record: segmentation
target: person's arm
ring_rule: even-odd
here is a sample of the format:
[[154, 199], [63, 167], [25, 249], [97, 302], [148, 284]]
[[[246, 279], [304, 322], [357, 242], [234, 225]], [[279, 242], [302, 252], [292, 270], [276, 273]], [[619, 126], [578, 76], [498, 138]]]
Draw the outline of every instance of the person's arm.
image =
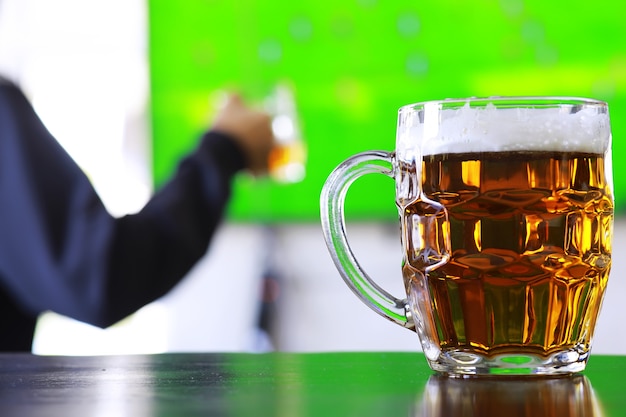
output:
[[139, 213], [117, 219], [109, 215], [86, 176], [43, 125], [20, 90], [10, 83], [0, 81], [0, 233], [0, 285], [32, 314], [50, 310], [102, 327], [110, 325], [164, 294], [180, 281], [207, 249], [210, 239], [221, 219], [231, 191], [231, 181], [235, 173], [249, 164], [250, 149], [226, 129], [222, 133], [210, 132], [204, 136], [196, 151], [183, 160], [174, 176]]
[[100, 325], [110, 324], [131, 313], [141, 306], [167, 293], [191, 268], [206, 252], [211, 238], [222, 217], [231, 192], [231, 181], [236, 172], [244, 168], [244, 156], [230, 137], [216, 132], [209, 132], [204, 137], [198, 150], [182, 162], [176, 174], [148, 203], [139, 213], [116, 220], [110, 246], [106, 298], [103, 303], [107, 308], [105, 313], [101, 314], [103, 321]]

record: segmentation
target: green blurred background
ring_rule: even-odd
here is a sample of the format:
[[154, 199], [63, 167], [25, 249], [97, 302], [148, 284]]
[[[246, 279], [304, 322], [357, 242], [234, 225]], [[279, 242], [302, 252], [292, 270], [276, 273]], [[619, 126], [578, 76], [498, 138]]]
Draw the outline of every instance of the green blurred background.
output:
[[[195, 145], [211, 117], [221, 90], [237, 90], [253, 102], [260, 103], [278, 82], [286, 82], [293, 86], [303, 134], [308, 148], [307, 176], [303, 182], [288, 185], [240, 177], [228, 213], [233, 221], [290, 222], [319, 220], [319, 194], [326, 177], [337, 164], [354, 153], [372, 149], [393, 150], [397, 109], [402, 105], [418, 101], [456, 97], [502, 95], [563, 95], [591, 97], [609, 101], [612, 121], [617, 210], [626, 208], [626, 166], [620, 165], [626, 138], [626, 1], [591, 2], [578, 0], [562, 1], [406, 1], [352, 0], [287, 2], [280, 0], [185, 0], [180, 2], [149, 0], [149, 27], [154, 173], [157, 187], [173, 172], [179, 159]], [[351, 219], [374, 220], [396, 220], [392, 183], [386, 177], [368, 177], [356, 183], [349, 195], [346, 209]]]

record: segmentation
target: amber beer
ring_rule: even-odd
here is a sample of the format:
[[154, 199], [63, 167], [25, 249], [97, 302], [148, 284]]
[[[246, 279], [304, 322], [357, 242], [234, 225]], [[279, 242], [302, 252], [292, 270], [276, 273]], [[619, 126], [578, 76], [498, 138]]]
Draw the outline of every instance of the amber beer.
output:
[[281, 183], [293, 183], [301, 181], [305, 175], [307, 152], [300, 127], [293, 90], [291, 86], [282, 82], [275, 87], [275, 91], [266, 101], [266, 108], [272, 116], [272, 129], [274, 136], [274, 145], [268, 157], [268, 168], [270, 176]]
[[[499, 375], [563, 375], [584, 371], [590, 353], [592, 338], [611, 268], [613, 213], [610, 124], [607, 103], [591, 99], [564, 97], [494, 97], [426, 101], [399, 108], [395, 151], [364, 151], [343, 161], [327, 178], [320, 200], [322, 230], [332, 258], [346, 285], [371, 309], [387, 319], [418, 334], [425, 357], [433, 370], [454, 376]], [[402, 243], [402, 276], [405, 286], [405, 299], [387, 292], [362, 268], [350, 247], [346, 233], [344, 201], [351, 183], [367, 174], [382, 174], [394, 179]]]
[[471, 360], [471, 356], [463, 357], [464, 352], [477, 352], [486, 357], [519, 353], [521, 348], [536, 357], [548, 357], [554, 352], [571, 352], [586, 355], [607, 282], [611, 263], [611, 229], [613, 214], [611, 191], [605, 176], [603, 154], [547, 151], [515, 151], [432, 155], [422, 157], [422, 188], [427, 198], [440, 203], [446, 208], [448, 219], [440, 218], [439, 227], [445, 238], [426, 237], [427, 241], [438, 241], [449, 248], [434, 248], [436, 252], [449, 252], [449, 260], [424, 274], [424, 260], [416, 257], [410, 242], [419, 241], [422, 231], [411, 227], [416, 216], [424, 216], [424, 204], [409, 205], [402, 211], [407, 243], [403, 274], [408, 293], [428, 294], [428, 300], [421, 300], [413, 306], [424, 320], [422, 339], [425, 350], [431, 347], [458, 360]]

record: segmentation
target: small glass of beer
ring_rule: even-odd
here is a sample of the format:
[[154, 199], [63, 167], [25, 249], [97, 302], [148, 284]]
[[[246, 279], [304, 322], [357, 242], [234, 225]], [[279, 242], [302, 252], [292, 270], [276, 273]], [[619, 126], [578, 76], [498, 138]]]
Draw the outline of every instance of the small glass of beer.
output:
[[[454, 376], [479, 375], [556, 375], [580, 372], [585, 368], [611, 265], [614, 210], [611, 159], [611, 134], [607, 103], [590, 99], [562, 97], [498, 97], [432, 101], [403, 106], [399, 111], [395, 152], [367, 151], [347, 159], [334, 170], [325, 183], [321, 198], [321, 220], [328, 249], [344, 281], [365, 304], [389, 320], [417, 332], [431, 369]], [[395, 180], [403, 253], [401, 270], [407, 297], [397, 299], [374, 282], [358, 263], [347, 242], [343, 206], [347, 191], [354, 180], [368, 173], [384, 174]]]
[[305, 176], [307, 153], [301, 130], [292, 86], [284, 82], [276, 85], [273, 93], [266, 98], [264, 107], [272, 115], [272, 129], [274, 136], [274, 146], [271, 151], [268, 160], [269, 174], [275, 180], [282, 183], [294, 183], [303, 180]]

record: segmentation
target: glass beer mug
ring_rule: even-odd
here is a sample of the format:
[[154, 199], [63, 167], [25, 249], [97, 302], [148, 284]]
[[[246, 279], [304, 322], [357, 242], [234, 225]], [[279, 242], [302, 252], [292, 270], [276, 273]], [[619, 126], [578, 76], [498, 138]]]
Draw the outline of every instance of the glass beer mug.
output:
[[[321, 218], [326, 244], [341, 275], [360, 300], [384, 317], [417, 333], [431, 369], [453, 375], [535, 374], [554, 375], [580, 372], [585, 368], [611, 265], [613, 214], [610, 123], [607, 103], [589, 99], [551, 97], [499, 98], [432, 101], [404, 106], [399, 111], [395, 152], [367, 151], [345, 160], [329, 175], [321, 194]], [[349, 186], [360, 177], [374, 172], [394, 178], [403, 252], [401, 269], [407, 297], [399, 299], [384, 290], [363, 270], [347, 243], [343, 205]]]

